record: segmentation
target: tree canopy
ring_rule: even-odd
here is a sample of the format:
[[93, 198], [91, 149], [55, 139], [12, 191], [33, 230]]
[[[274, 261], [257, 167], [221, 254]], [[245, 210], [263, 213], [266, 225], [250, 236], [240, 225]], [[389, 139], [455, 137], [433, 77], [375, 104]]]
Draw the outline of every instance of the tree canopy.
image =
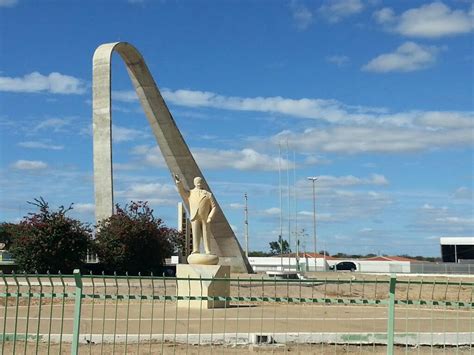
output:
[[133, 202], [123, 208], [116, 204], [116, 213], [110, 217], [98, 223], [94, 247], [101, 263], [107, 272], [138, 274], [137, 272], [161, 274], [165, 259], [181, 249], [182, 240], [181, 235], [177, 230], [166, 227], [161, 219], [154, 216], [153, 211], [145, 201]]
[[270, 254], [273, 255], [286, 254], [291, 252], [288, 241], [281, 238], [281, 235], [277, 241], [273, 241], [269, 243], [270, 249]]
[[38, 211], [28, 215], [17, 226], [9, 225], [8, 228], [12, 242], [10, 250], [14, 259], [22, 271], [29, 272], [35, 272], [44, 273], [48, 271], [55, 273], [59, 271], [66, 273], [70, 272], [75, 268], [82, 268], [91, 239], [91, 231], [89, 227], [81, 222], [65, 215], [72, 209], [72, 205], [67, 208], [61, 205], [57, 211], [52, 211], [43, 197], [28, 203], [37, 207]]

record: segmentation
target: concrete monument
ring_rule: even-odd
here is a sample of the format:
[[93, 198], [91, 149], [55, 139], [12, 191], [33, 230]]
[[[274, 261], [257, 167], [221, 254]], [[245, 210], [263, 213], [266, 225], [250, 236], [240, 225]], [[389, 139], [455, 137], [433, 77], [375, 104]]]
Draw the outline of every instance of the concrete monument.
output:
[[[182, 180], [183, 188], [188, 189], [193, 183], [193, 178], [200, 176], [202, 189], [212, 192], [202, 174], [172, 117], [140, 53], [131, 45], [125, 42], [113, 43], [103, 44], [96, 49], [93, 59], [93, 140], [95, 200], [96, 206], [96, 221], [102, 220], [113, 214], [112, 130], [111, 79], [111, 58], [114, 51], [118, 53], [125, 63], [129, 75], [164, 158], [172, 176], [178, 173]], [[215, 209], [211, 219], [213, 232], [208, 239], [208, 248], [218, 256], [220, 265], [229, 265], [234, 272], [252, 272], [250, 265], [217, 201], [214, 199]], [[203, 225], [209, 226], [207, 220]]]

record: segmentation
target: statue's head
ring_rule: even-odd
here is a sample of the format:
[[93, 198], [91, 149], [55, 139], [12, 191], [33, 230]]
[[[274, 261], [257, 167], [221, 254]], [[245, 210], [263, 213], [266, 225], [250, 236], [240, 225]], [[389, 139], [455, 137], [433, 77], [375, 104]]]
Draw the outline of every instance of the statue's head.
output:
[[201, 189], [202, 187], [202, 178], [200, 177], [195, 177], [194, 180], [194, 184], [196, 188]]

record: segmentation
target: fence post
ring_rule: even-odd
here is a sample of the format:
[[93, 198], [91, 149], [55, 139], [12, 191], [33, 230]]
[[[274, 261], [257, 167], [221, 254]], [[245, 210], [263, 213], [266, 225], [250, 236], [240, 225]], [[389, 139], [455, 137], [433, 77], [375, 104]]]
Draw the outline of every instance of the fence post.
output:
[[387, 336], [387, 355], [393, 355], [394, 351], [394, 336], [395, 314], [395, 301], [396, 279], [396, 274], [392, 274], [390, 278], [389, 293], [389, 304], [388, 313]]
[[73, 337], [71, 347], [71, 355], [78, 355], [79, 345], [80, 321], [81, 314], [82, 294], [82, 289], [83, 287], [80, 270], [76, 268], [73, 273], [75, 282], [75, 305], [74, 309], [73, 330]]

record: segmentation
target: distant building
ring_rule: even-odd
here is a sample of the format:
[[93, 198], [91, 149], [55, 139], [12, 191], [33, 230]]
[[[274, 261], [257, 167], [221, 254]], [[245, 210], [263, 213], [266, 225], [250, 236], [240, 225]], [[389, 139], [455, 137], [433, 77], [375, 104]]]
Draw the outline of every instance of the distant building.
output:
[[419, 260], [405, 257], [401, 256], [373, 256], [375, 257], [365, 258], [360, 260], [371, 261], [386, 261], [391, 262], [389, 261], [405, 262], [416, 263], [421, 261]]
[[441, 253], [443, 262], [449, 262], [460, 263], [466, 260], [474, 261], [474, 237], [442, 237], [440, 239]]

